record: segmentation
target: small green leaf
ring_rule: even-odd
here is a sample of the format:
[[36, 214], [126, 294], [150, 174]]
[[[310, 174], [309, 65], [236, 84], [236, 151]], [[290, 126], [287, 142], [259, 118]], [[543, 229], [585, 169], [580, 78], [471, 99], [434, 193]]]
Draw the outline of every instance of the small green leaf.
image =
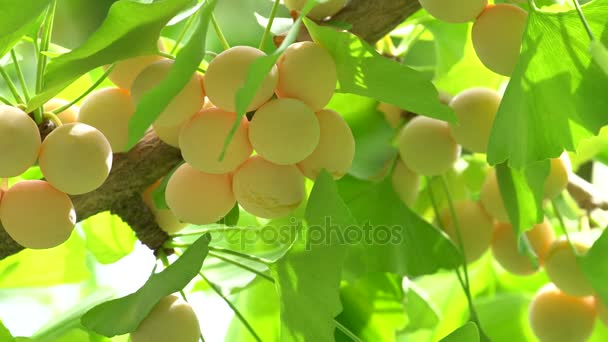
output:
[[311, 238], [315, 233], [326, 237], [316, 244], [310, 239], [305, 243], [301, 240], [298, 248], [292, 248], [286, 255], [270, 267], [275, 280], [281, 303], [281, 318], [280, 341], [333, 341], [335, 327], [334, 319], [342, 310], [339, 294], [343, 263], [346, 257], [347, 250], [333, 236], [344, 234], [347, 228], [357, 225], [348, 208], [341, 199], [334, 181], [325, 170], [316, 179], [306, 210], [307, 227], [306, 236]]
[[608, 289], [606, 285], [608, 282], [608, 230], [605, 230], [599, 238], [594, 244], [591, 249], [589, 249], [585, 255], [578, 257], [578, 262], [581, 267], [583, 272], [602, 301], [606, 305], [608, 305]]
[[236, 203], [233, 207], [228, 214], [227, 214], [216, 223], [221, 224], [231, 227], [233, 227], [237, 225], [239, 220], [240, 214], [240, 209], [238, 203]]
[[332, 56], [336, 63], [338, 74], [339, 87], [338, 91], [370, 97], [380, 101], [392, 104], [409, 111], [419, 114], [455, 123], [456, 117], [452, 110], [439, 102], [438, 92], [430, 81], [420, 73], [404, 65], [388, 59], [378, 54], [372, 46], [351, 33], [338, 31], [333, 28], [320, 26], [305, 18], [304, 22], [314, 40], [325, 48]]
[[[70, 52], [53, 59], [48, 65], [44, 79], [44, 87], [42, 92], [34, 97], [28, 104], [28, 112], [39, 107], [84, 74], [97, 67], [133, 57], [158, 53], [157, 42], [160, 32], [170, 19], [190, 5], [191, 0], [162, 0], [148, 4], [132, 1], [117, 1], [112, 5], [106, 18], [99, 29], [83, 44]], [[19, 10], [29, 18], [31, 14], [20, 5]]]
[[129, 123], [129, 138], [128, 147], [131, 148], [141, 139], [150, 126], [167, 106], [175, 96], [179, 94], [195, 73], [205, 54], [207, 31], [212, 13], [217, 0], [208, 0], [200, 9], [196, 17], [195, 25], [196, 29], [186, 44], [177, 54], [175, 62], [171, 68], [166, 78], [150, 91], [143, 95]]
[[42, 12], [49, 6], [50, 0], [32, 0], [26, 1], [4, 0], [0, 0], [0, 7], [2, 10], [2, 20], [0, 20], [0, 57], [4, 56], [28, 31], [31, 25], [35, 23]]
[[600, 67], [607, 76], [608, 74], [608, 49], [600, 42], [594, 39], [590, 44], [590, 53], [593, 59]]
[[128, 224], [124, 222], [121, 218], [107, 211], [90, 217], [81, 223], [84, 232], [86, 236], [86, 247], [95, 257], [101, 264], [111, 264], [121, 259], [133, 251], [137, 239], [134, 233]]
[[430, 329], [435, 327], [439, 322], [439, 314], [437, 309], [424, 290], [412, 281], [405, 279], [408, 282], [404, 282], [405, 298], [405, 308], [409, 322], [406, 327], [405, 331], [415, 331], [421, 329]]
[[455, 65], [464, 57], [465, 46], [468, 38], [468, 24], [456, 24], [443, 22], [439, 20], [433, 20], [423, 23], [423, 26], [429, 30], [433, 34], [435, 45], [435, 51], [437, 63], [436, 71], [436, 75], [441, 76], [447, 74], [451, 69]]
[[82, 317], [81, 322], [85, 327], [101, 335], [108, 337], [130, 333], [135, 330], [140, 323], [149, 313], [156, 304], [164, 297], [181, 290], [198, 274], [207, 255], [210, 239], [208, 234], [201, 237], [185, 251], [180, 258], [160, 273], [153, 274], [143, 286], [135, 292], [127, 296], [106, 302], [91, 309]]
[[480, 342], [480, 337], [479, 330], [477, 326], [474, 322], [469, 322], [464, 325], [439, 341], [442, 342]]
[[6, 328], [2, 322], [1, 320], [0, 322], [0, 341], [7, 342], [11, 342], [15, 340], [14, 338], [8, 329]]

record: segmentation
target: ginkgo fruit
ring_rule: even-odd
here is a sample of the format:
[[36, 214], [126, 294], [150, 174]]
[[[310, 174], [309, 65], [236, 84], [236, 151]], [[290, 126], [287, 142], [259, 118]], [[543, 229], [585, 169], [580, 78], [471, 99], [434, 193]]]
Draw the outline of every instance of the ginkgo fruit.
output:
[[487, 0], [466, 0], [456, 1], [434, 0], [419, 0], [421, 6], [434, 17], [442, 21], [450, 23], [462, 23], [472, 21], [484, 10], [488, 2]]
[[68, 195], [58, 190], [45, 181], [37, 180], [25, 180], [17, 183], [5, 192], [0, 203], [0, 222], [12, 239], [25, 248], [38, 249], [45, 249], [55, 247], [63, 243], [70, 237], [76, 222], [76, 214], [71, 200]]
[[559, 290], [555, 285], [550, 283], [541, 288], [535, 295], [529, 307], [529, 320], [532, 330], [540, 342], [583, 342], [588, 340], [592, 333], [594, 327], [596, 316], [596, 309], [593, 297], [578, 297], [569, 295]]
[[235, 197], [232, 190], [230, 175], [226, 174], [211, 174], [202, 172], [194, 168], [185, 162], [172, 174], [167, 184], [165, 195], [167, 205], [179, 220], [198, 225], [210, 224], [216, 222], [227, 214], [233, 207], [235, 203]]
[[98, 129], [83, 123], [71, 123], [57, 128], [48, 135], [42, 144], [39, 156], [39, 165], [43, 175], [49, 183], [58, 189], [71, 195], [77, 195], [87, 193], [96, 189], [104, 183], [110, 172], [112, 164], [112, 152], [110, 144], [106, 138]]
[[148, 207], [152, 213], [158, 225], [161, 229], [169, 234], [175, 233], [186, 227], [188, 225], [185, 223], [180, 221], [171, 210], [167, 209], [163, 209], [157, 208], [154, 202], [153, 197], [153, 192], [161, 185], [161, 180], [159, 180], [146, 189], [142, 194], [143, 201]]
[[[176, 125], [183, 122], [198, 112], [204, 104], [204, 94], [198, 74], [193, 74], [182, 90], [173, 98], [165, 109], [160, 114], [154, 123], [163, 126], [169, 126]], [[133, 82], [131, 89], [131, 95], [134, 103], [137, 105], [145, 94], [156, 86], [167, 77], [170, 70], [173, 65], [174, 61], [170, 60], [162, 60], [151, 64], [144, 69]]]
[[310, 156], [319, 143], [321, 131], [318, 118], [312, 110], [301, 101], [293, 99], [277, 99], [269, 102], [257, 110], [250, 124], [249, 138], [253, 147], [259, 155], [271, 162], [282, 165], [295, 164]]
[[490, 246], [493, 230], [493, 222], [491, 217], [484, 211], [479, 202], [467, 200], [454, 202], [454, 207], [456, 218], [452, 217], [450, 210], [446, 208], [442, 212], [439, 219], [445, 232], [456, 245], [460, 245], [460, 241], [458, 236], [457, 227], [459, 228], [460, 236], [462, 240], [462, 247], [468, 264], [480, 258]]
[[[80, 109], [77, 105], [73, 104], [66, 109], [56, 115], [63, 124], [72, 123], [76, 122], [78, 119]], [[70, 103], [69, 101], [63, 99], [57, 98], [53, 98], [44, 104], [43, 108], [45, 112], [52, 112]]]
[[[236, 112], [236, 107], [235, 103], [237, 91], [244, 86], [251, 64], [257, 59], [266, 55], [265, 53], [258, 49], [246, 46], [235, 46], [217, 55], [209, 64], [204, 79], [206, 93], [210, 101], [217, 107], [230, 112]], [[274, 94], [274, 90], [278, 82], [278, 77], [277, 67], [273, 66], [270, 72], [266, 75], [246, 111], [252, 111], [258, 108], [270, 99]]]
[[93, 92], [86, 97], [81, 106], [78, 121], [87, 124], [96, 128], [104, 134], [112, 148], [113, 152], [125, 152], [127, 149], [127, 145], [129, 137], [129, 121], [135, 110], [130, 94], [125, 90], [118, 88], [103, 88]]
[[161, 140], [167, 144], [176, 148], [179, 148], [179, 135], [184, 124], [185, 123], [180, 123], [180, 124], [168, 126], [164, 126], [155, 124], [153, 124], [153, 129], [155, 133], [159, 138]]
[[502, 97], [499, 93], [494, 90], [487, 88], [478, 87], [465, 90], [455, 96], [451, 101], [449, 105], [454, 111], [458, 119], [458, 123], [450, 124], [452, 134], [457, 142], [465, 148], [473, 152], [484, 153], [486, 152], [489, 139], [493, 123], [501, 101]]
[[[145, 68], [154, 63], [165, 59], [163, 57], [156, 55], [144, 55], [121, 60], [114, 63], [114, 67], [108, 76], [108, 77], [114, 84], [120, 88], [128, 90], [131, 89], [134, 81]], [[157, 44], [159, 51], [164, 51], [163, 44], [159, 41]]]
[[38, 155], [41, 143], [40, 133], [36, 124], [25, 112], [18, 108], [4, 105], [0, 105], [0, 178], [17, 176], [26, 171], [29, 167], [33, 165]]
[[[319, 44], [312, 42], [298, 42], [289, 46], [277, 62], [279, 77], [276, 93], [279, 98], [292, 98], [300, 100], [316, 112], [324, 108], [329, 102], [335, 90], [337, 82], [337, 76], [336, 65], [331, 55]], [[315, 74], [315, 78], [310, 76]]]
[[[325, 18], [333, 16], [337, 13], [347, 4], [348, 0], [329, 0], [324, 3], [317, 4], [308, 14], [307, 16], [315, 20], [321, 20]], [[290, 10], [295, 11], [301, 11], [306, 3], [306, 0], [285, 0], [284, 3], [286, 7]]]
[[486, 7], [476, 20], [472, 28], [471, 38], [476, 54], [484, 65], [489, 69], [499, 74], [506, 76], [510, 76], [514, 70], [519, 58], [523, 36], [525, 30], [527, 18], [527, 12], [519, 7], [511, 4], [494, 4]]
[[[507, 223], [496, 223], [495, 226], [491, 247], [493, 255], [496, 260], [504, 269], [513, 274], [520, 275], [529, 275], [534, 273], [539, 269], [535, 268], [529, 256], [520, 252], [517, 239], [512, 225]], [[544, 262], [550, 246], [555, 239], [555, 232], [547, 219], [541, 223], [535, 225], [525, 233], [532, 251], [536, 255], [539, 265], [542, 266]]]
[[325, 109], [316, 113], [320, 129], [320, 136], [318, 144], [312, 153], [298, 164], [298, 166], [304, 175], [309, 178], [314, 180], [323, 169], [330, 173], [334, 179], [339, 179], [343, 177], [352, 165], [355, 153], [355, 141], [351, 130], [347, 123], [340, 114], [332, 110]]
[[551, 159], [550, 164], [550, 171], [545, 181], [544, 186], [543, 192], [544, 198], [551, 199], [559, 195], [563, 191], [565, 190], [568, 184], [570, 168], [571, 168], [569, 159], [567, 153], [562, 156], [563, 157]]
[[445, 172], [451, 168], [458, 158], [460, 154], [460, 147], [452, 136], [447, 122], [423, 116], [418, 116], [409, 121], [402, 129], [398, 138], [398, 145], [401, 158], [410, 169], [419, 174], [427, 176], [439, 175]]
[[497, 178], [495, 169], [491, 169], [487, 174], [482, 186], [480, 194], [480, 200], [485, 210], [494, 218], [498, 221], [508, 223], [510, 220], [502, 198]]
[[406, 166], [401, 159], [398, 159], [392, 174], [391, 177], [393, 188], [400, 198], [406, 205], [411, 207], [417, 199], [420, 186], [420, 177]]
[[219, 160], [227, 137], [237, 119], [235, 113], [227, 112], [217, 108], [211, 108], [200, 112], [183, 125], [179, 135], [179, 144], [184, 160], [193, 167], [204, 172], [216, 174], [228, 173], [234, 171], [239, 165], [243, 164], [252, 153], [253, 149], [249, 140], [249, 123], [246, 117], [241, 118], [237, 129], [227, 148], [222, 160]]
[[233, 190], [239, 204], [248, 212], [261, 218], [279, 218], [287, 215], [299, 206], [306, 196], [304, 177], [295, 165], [278, 165], [265, 160], [259, 156], [253, 156], [234, 173], [233, 180]]
[[401, 123], [403, 119], [403, 115], [404, 111], [399, 107], [389, 103], [381, 102], [377, 105], [376, 109], [383, 114], [385, 119], [392, 128], [398, 128]]
[[161, 299], [154, 307], [147, 316], [130, 335], [131, 342], [163, 342], [167, 341], [176, 342], [198, 342], [201, 336], [200, 327], [196, 314], [190, 304], [174, 295], [170, 295]]
[[594, 290], [591, 284], [587, 279], [580, 266], [572, 247], [573, 247], [577, 254], [582, 255], [593, 246], [593, 239], [590, 234], [582, 233], [570, 233], [571, 246], [565, 236], [563, 236], [554, 241], [548, 250], [544, 266], [549, 279], [562, 291], [570, 295], [577, 296], [585, 296], [594, 294]]

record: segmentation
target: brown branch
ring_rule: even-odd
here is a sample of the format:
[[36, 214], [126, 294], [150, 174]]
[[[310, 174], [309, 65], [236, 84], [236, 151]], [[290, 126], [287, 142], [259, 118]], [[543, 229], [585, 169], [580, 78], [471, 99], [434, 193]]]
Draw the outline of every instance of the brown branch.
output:
[[580, 208], [589, 211], [591, 211], [595, 209], [608, 210], [608, 197], [601, 193], [591, 184], [576, 174], [571, 174], [569, 177], [569, 183], [567, 189], [570, 194], [577, 203]]

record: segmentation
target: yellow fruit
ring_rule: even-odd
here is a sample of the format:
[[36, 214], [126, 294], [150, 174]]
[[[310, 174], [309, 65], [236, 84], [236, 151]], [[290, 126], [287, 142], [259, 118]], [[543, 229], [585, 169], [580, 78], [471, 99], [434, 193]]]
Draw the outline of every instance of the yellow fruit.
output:
[[[465, 200], [454, 203], [454, 207], [462, 241], [467, 263], [470, 263], [480, 258], [489, 247], [492, 239], [493, 225], [492, 219], [483, 209], [479, 203], [474, 201]], [[459, 242], [455, 222], [448, 208], [445, 208], [442, 212], [439, 218], [445, 231], [453, 242], [458, 246]]]
[[277, 99], [269, 102], [258, 109], [251, 122], [249, 132], [249, 137], [252, 145], [259, 155], [271, 162], [282, 165], [286, 165], [298, 163], [310, 155], [318, 145], [320, 138], [320, 130], [319, 121], [314, 112], [299, 100], [291, 99]]
[[[199, 111], [203, 105], [204, 99], [204, 93], [199, 78], [197, 74], [193, 74], [189, 81], [181, 91], [174, 97], [166, 108], [161, 113], [156, 120], [155, 123], [162, 126], [172, 126], [183, 122]], [[171, 60], [162, 60], [151, 64], [142, 71], [133, 82], [131, 89], [131, 95], [134, 103], [137, 105], [145, 94], [156, 86], [166, 78], [174, 62]]]
[[104, 88], [95, 91], [88, 95], [82, 103], [79, 116], [78, 121], [87, 124], [96, 128], [104, 134], [111, 146], [113, 152], [125, 152], [127, 148], [129, 129], [129, 121], [135, 110], [131, 97], [127, 91], [119, 88]]
[[420, 177], [406, 166], [401, 159], [398, 159], [391, 177], [394, 190], [399, 196], [402, 201], [410, 208], [415, 202], [417, 198], [420, 186]]
[[298, 42], [289, 46], [277, 63], [279, 75], [279, 79], [276, 91], [278, 98], [292, 98], [300, 100], [316, 112], [324, 108], [329, 102], [335, 90], [337, 82], [337, 76], [336, 65], [331, 55], [321, 46], [312, 42]]
[[[76, 105], [71, 105], [70, 107], [56, 115], [60, 120], [64, 124], [77, 122], [78, 118], [79, 112], [79, 107]], [[51, 112], [62, 107], [71, 102], [66, 100], [58, 98], [53, 98], [44, 104], [43, 108], [45, 112]]]
[[545, 181], [544, 188], [544, 198], [551, 199], [558, 196], [567, 187], [570, 169], [570, 163], [566, 153], [564, 156], [559, 158], [551, 159], [551, 163], [549, 175]]
[[233, 207], [235, 203], [235, 199], [232, 189], [230, 176], [226, 174], [221, 175], [204, 173], [194, 168], [185, 162], [173, 174], [168, 182], [165, 194], [166, 203], [171, 210], [179, 220], [198, 225], [210, 224], [216, 222], [227, 214]]
[[608, 307], [603, 303], [599, 297], [596, 297], [596, 301], [597, 315], [600, 320], [604, 325], [608, 326]]
[[[512, 225], [507, 223], [496, 223], [495, 225], [492, 243], [491, 247], [494, 257], [503, 268], [509, 272], [518, 275], [529, 275], [535, 273], [537, 270], [533, 265], [528, 256], [519, 252], [518, 243]], [[546, 219], [544, 222], [533, 226], [533, 228], [525, 233], [530, 244], [531, 248], [538, 258], [539, 265], [542, 265], [551, 244], [555, 239], [555, 234], [549, 222]]]
[[140, 324], [135, 331], [130, 334], [131, 342], [198, 342], [200, 338], [200, 326], [196, 314], [190, 305], [186, 302], [174, 295], [170, 295], [160, 300], [144, 320]]
[[83, 194], [94, 190], [101, 186], [108, 176], [112, 165], [112, 153], [110, 144], [102, 133], [94, 127], [81, 123], [73, 123], [61, 126], [50, 133], [43, 142], [40, 150], [39, 163], [42, 172], [47, 181], [56, 188], [71, 195]]
[[298, 166], [304, 175], [309, 178], [315, 180], [322, 168], [327, 171], [336, 179], [342, 178], [350, 168], [354, 159], [355, 151], [355, 141], [351, 129], [339, 113], [332, 110], [322, 110], [316, 114], [319, 123], [320, 131], [319, 143], [312, 153], [298, 164]]
[[403, 110], [396, 106], [388, 103], [380, 102], [377, 106], [377, 110], [383, 114], [386, 120], [392, 128], [398, 128], [403, 118], [402, 116]]
[[303, 176], [298, 169], [298, 168], [292, 165], [277, 165], [263, 159], [259, 156], [255, 156], [251, 158], [235, 172], [233, 179], [233, 187], [234, 193], [239, 204], [248, 212], [259, 217], [266, 218], [277, 218], [285, 216], [298, 207], [304, 199], [306, 195]]
[[398, 138], [398, 144], [401, 158], [408, 167], [413, 171], [422, 175], [429, 176], [442, 174], [451, 168], [458, 158], [460, 154], [460, 147], [451, 135], [448, 124], [446, 122], [423, 116], [419, 116], [414, 118], [403, 127]]
[[481, 189], [480, 196], [480, 200], [485, 210], [495, 219], [500, 222], [508, 223], [510, 222], [500, 191], [495, 170], [491, 169], [487, 174]]
[[[108, 76], [108, 77], [114, 84], [120, 88], [128, 90], [131, 89], [133, 83], [137, 76], [148, 66], [165, 58], [155, 55], [150, 55], [148, 56], [140, 56], [126, 59], [116, 62], [114, 67]], [[160, 40], [157, 44], [159, 51], [164, 51], [164, 48]]]
[[577, 297], [571, 296], [562, 292], [552, 284], [548, 284], [537, 292], [532, 301], [529, 308], [529, 319], [532, 330], [540, 342], [585, 342], [591, 335], [594, 327], [596, 315], [595, 303], [593, 297]]
[[19, 109], [14, 107], [4, 105], [0, 105], [0, 178], [18, 176], [34, 164], [38, 155], [41, 143], [40, 133], [36, 124], [26, 113]]
[[487, 4], [487, 0], [466, 0], [456, 1], [434, 0], [419, 0], [421, 6], [434, 17], [442, 21], [452, 23], [462, 23], [472, 21], [483, 11]]
[[[337, 13], [347, 4], [348, 0], [329, 0], [326, 2], [321, 4], [317, 4], [308, 14], [307, 16], [315, 20], [321, 20], [327, 17], [331, 17]], [[284, 3], [286, 7], [290, 10], [295, 11], [301, 11], [306, 3], [306, 0], [285, 0]]]
[[161, 140], [167, 144], [176, 148], [179, 148], [179, 134], [182, 128], [185, 123], [175, 125], [171, 126], [164, 126], [153, 124], [153, 129], [156, 134], [159, 138]]
[[471, 36], [472, 42], [477, 55], [483, 64], [489, 69], [499, 74], [506, 76], [510, 76], [514, 70], [519, 58], [523, 36], [525, 30], [527, 18], [527, 12], [519, 7], [511, 4], [498, 4], [494, 5], [488, 5], [476, 20], [473, 26]]
[[[565, 237], [563, 236], [553, 242], [547, 254], [545, 262], [545, 269], [550, 280], [562, 291], [570, 295], [577, 296], [582, 296], [593, 295], [594, 291], [591, 285], [582, 271], [578, 263], [571, 247]], [[593, 244], [593, 238], [587, 234], [577, 234], [573, 233], [570, 237], [574, 247], [578, 254], [584, 254]]]
[[246, 117], [241, 118], [239, 126], [228, 147], [222, 161], [218, 161], [226, 139], [236, 119], [236, 114], [216, 108], [211, 108], [200, 112], [184, 124], [179, 135], [179, 144], [184, 160], [193, 167], [206, 173], [221, 174], [233, 171], [246, 160], [254, 152], [248, 137], [249, 123]]
[[161, 209], [157, 208], [154, 202], [153, 197], [153, 193], [156, 188], [161, 185], [161, 180], [159, 180], [145, 190], [142, 195], [143, 200], [146, 204], [154, 216], [156, 221], [161, 229], [169, 234], [176, 233], [188, 225], [182, 222], [168, 209]]
[[455, 113], [458, 118], [458, 123], [449, 125], [455, 140], [465, 148], [473, 152], [482, 153], [486, 152], [487, 147], [493, 123], [501, 101], [502, 96], [497, 92], [491, 89], [478, 87], [465, 90], [454, 97], [450, 103], [450, 107], [454, 109]]
[[76, 222], [76, 214], [69, 196], [53, 187], [48, 182], [37, 180], [19, 181], [5, 192], [0, 203], [0, 221], [8, 234], [19, 244], [25, 248], [38, 249], [45, 249], [55, 247], [66, 241], [70, 236]]
[[[226, 111], [232, 112], [236, 111], [235, 101], [237, 91], [244, 86], [249, 69], [252, 63], [258, 58], [265, 56], [265, 53], [255, 48], [244, 46], [236, 46], [225, 51], [216, 56], [209, 64], [204, 79], [206, 93], [210, 101], [216, 106]], [[246, 111], [252, 111], [258, 108], [270, 99], [274, 94], [274, 90], [278, 81], [278, 76], [277, 67], [273, 66], [272, 70], [265, 78]]]

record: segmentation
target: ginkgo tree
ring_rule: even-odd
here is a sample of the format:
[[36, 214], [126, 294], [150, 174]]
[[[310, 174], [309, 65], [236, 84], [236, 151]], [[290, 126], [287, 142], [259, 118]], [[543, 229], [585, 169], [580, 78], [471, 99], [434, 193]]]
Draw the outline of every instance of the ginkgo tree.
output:
[[608, 117], [608, 0], [460, 1], [457, 6], [442, 0], [126, 0], [90, 2], [79, 0], [0, 0], [0, 297], [0, 341], [140, 341], [144, 342], [251, 341], [605, 341], [608, 337], [608, 232], [608, 197], [604, 196], [608, 159]]

